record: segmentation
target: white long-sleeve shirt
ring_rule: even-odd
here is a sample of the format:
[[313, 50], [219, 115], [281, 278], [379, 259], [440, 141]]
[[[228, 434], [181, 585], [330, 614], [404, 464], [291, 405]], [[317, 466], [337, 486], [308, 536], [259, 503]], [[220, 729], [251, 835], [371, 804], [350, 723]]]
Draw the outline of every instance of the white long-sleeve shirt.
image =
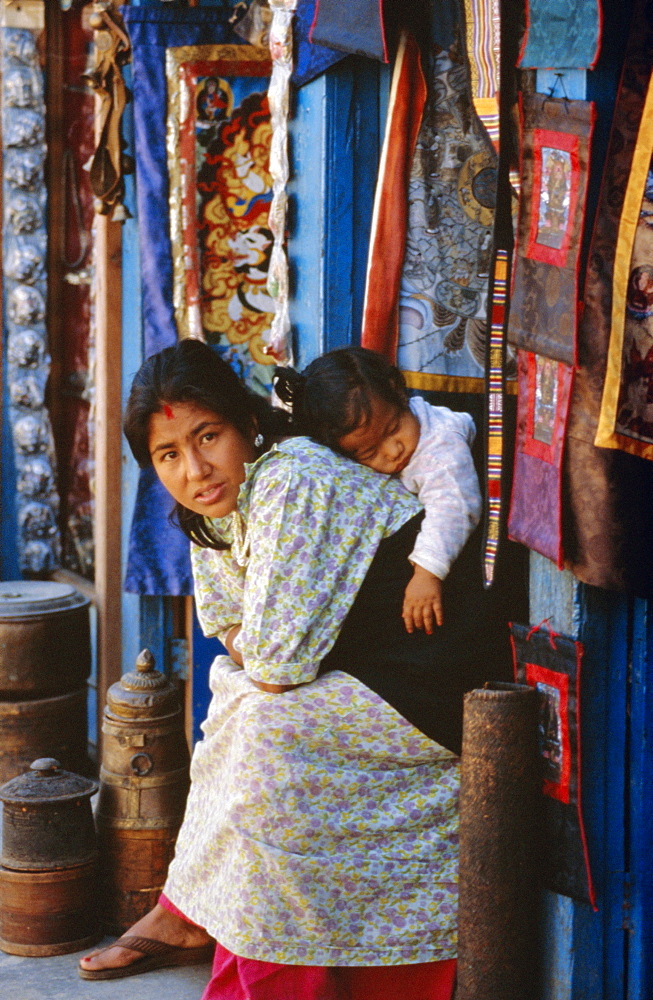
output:
[[412, 458], [399, 477], [409, 491], [417, 495], [425, 510], [425, 516], [410, 560], [443, 580], [480, 518], [482, 502], [478, 479], [471, 454], [471, 446], [475, 437], [475, 424], [470, 414], [455, 412], [445, 407], [433, 406], [417, 396], [408, 404], [420, 423], [420, 438]]

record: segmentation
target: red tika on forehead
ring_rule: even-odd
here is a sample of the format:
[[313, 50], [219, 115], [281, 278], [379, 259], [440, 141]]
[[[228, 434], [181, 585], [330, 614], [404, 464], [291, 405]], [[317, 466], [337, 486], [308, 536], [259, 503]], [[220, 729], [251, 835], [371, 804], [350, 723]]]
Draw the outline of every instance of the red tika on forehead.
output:
[[167, 419], [170, 420], [174, 419], [174, 413], [171, 407], [166, 403], [164, 403], [163, 406], [164, 413]]

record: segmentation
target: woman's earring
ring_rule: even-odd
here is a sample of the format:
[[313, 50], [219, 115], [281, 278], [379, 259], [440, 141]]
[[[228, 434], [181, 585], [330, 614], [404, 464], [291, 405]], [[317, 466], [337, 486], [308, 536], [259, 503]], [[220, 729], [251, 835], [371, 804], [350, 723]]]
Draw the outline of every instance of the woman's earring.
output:
[[264, 441], [264, 437], [263, 436], [260, 432], [255, 436], [254, 441], [254, 447], [259, 448], [263, 445]]

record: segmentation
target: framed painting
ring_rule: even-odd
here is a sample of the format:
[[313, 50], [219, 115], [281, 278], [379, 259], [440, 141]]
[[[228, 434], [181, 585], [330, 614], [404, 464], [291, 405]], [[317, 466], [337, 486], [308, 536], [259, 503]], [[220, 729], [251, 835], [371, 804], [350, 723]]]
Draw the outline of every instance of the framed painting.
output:
[[269, 392], [275, 359], [267, 347], [266, 338], [275, 311], [266, 287], [273, 236], [267, 223], [273, 193], [269, 165], [271, 130], [267, 94], [271, 66], [269, 49], [247, 45], [202, 45], [171, 48], [165, 53], [168, 88], [167, 144], [173, 272], [173, 303], [179, 336], [204, 339], [218, 350], [255, 391]]

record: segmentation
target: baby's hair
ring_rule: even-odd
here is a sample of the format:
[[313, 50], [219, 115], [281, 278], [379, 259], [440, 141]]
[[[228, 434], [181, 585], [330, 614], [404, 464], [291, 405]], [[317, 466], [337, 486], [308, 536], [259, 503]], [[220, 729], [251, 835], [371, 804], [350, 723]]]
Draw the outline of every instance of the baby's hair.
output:
[[372, 411], [372, 400], [375, 396], [401, 411], [408, 407], [406, 388], [402, 373], [382, 355], [368, 349], [357, 347], [348, 347], [335, 350], [315, 359], [301, 374], [290, 368], [276, 367], [274, 379], [274, 388], [280, 400], [291, 407], [295, 432], [309, 436], [318, 442], [337, 449], [339, 440], [370, 419]]

